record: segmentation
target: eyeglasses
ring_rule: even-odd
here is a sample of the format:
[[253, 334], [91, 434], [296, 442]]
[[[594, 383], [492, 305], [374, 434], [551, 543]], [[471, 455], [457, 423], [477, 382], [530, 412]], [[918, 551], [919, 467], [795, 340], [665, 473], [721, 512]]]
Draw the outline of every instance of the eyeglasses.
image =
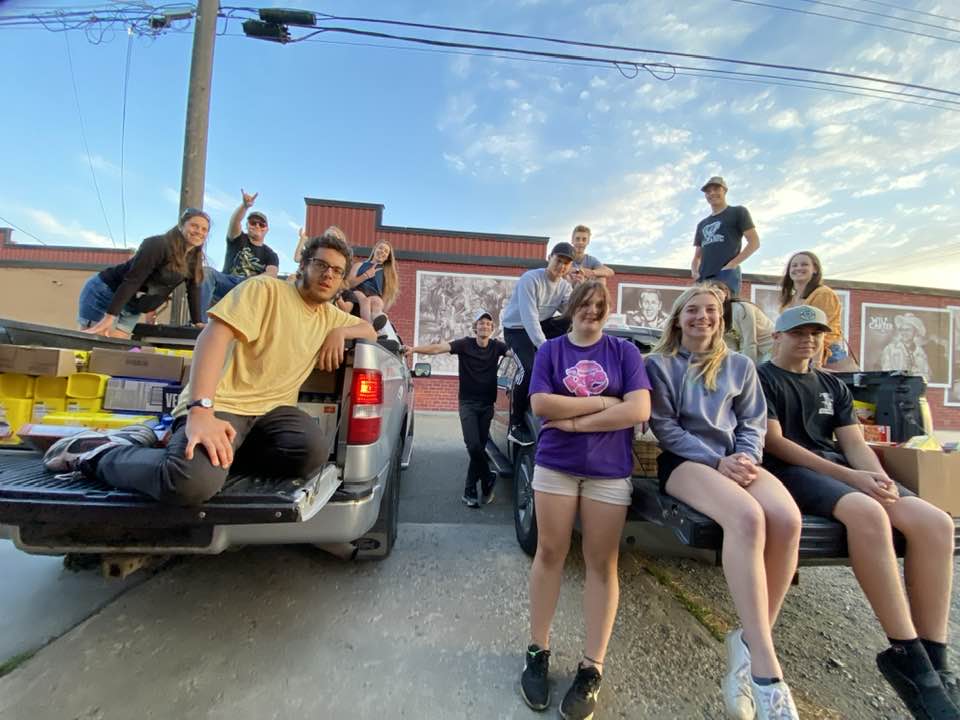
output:
[[308, 264], [312, 264], [317, 270], [321, 276], [326, 274], [328, 269], [335, 278], [344, 278], [346, 271], [344, 267], [334, 266], [319, 258], [311, 258], [305, 261]]
[[252, 226], [263, 227], [267, 227], [267, 222], [257, 219], [248, 219], [248, 225]]

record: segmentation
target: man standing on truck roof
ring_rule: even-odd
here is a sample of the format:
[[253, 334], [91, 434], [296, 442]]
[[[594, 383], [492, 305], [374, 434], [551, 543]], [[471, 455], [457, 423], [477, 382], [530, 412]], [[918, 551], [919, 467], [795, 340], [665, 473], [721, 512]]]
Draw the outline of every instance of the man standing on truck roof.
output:
[[[954, 524], [950, 516], [894, 482], [884, 470], [872, 449], [867, 445], [855, 415], [850, 390], [835, 375], [809, 367], [811, 359], [819, 357], [824, 334], [831, 330], [823, 310], [804, 305], [787, 309], [776, 321], [774, 358], [757, 369], [767, 399], [768, 415], [764, 465], [783, 482], [802, 512], [838, 520], [846, 527], [850, 564], [891, 645], [877, 656], [878, 668], [916, 718], [960, 718], [960, 683], [947, 664], [947, 634], [952, 583]], [[906, 537], [905, 570], [907, 574], [906, 594], [901, 583], [892, 534], [894, 527]]]
[[296, 407], [299, 388], [315, 366], [330, 372], [342, 364], [346, 339], [376, 340], [376, 332], [369, 324], [342, 311], [329, 302], [341, 286], [352, 259], [352, 250], [339, 236], [330, 231], [309, 241], [303, 251], [294, 285], [263, 274], [243, 282], [210, 312], [210, 321], [198, 338], [189, 381], [181, 394], [167, 448], [139, 447], [151, 444], [126, 431], [111, 434], [88, 431], [56, 442], [45, 455], [44, 464], [53, 471], [77, 471], [113, 486], [141, 491], [167, 504], [200, 505], [220, 491], [235, 457], [247, 473], [277, 477], [306, 477], [328, 460], [333, 441], [308, 414]]
[[217, 303], [231, 290], [247, 278], [262, 274], [277, 277], [279, 269], [279, 259], [277, 253], [264, 242], [270, 228], [265, 214], [257, 210], [250, 212], [247, 216], [247, 228], [245, 233], [241, 228], [241, 221], [245, 212], [252, 207], [259, 193], [248, 194], [241, 188], [242, 201], [230, 217], [227, 234], [225, 259], [222, 272], [210, 267], [204, 267], [204, 281], [202, 287], [202, 310], [204, 314], [210, 306]]
[[[697, 224], [694, 241], [695, 251], [691, 267], [691, 273], [694, 281], [701, 282], [716, 280], [726, 284], [734, 297], [739, 295], [741, 287], [741, 272], [740, 265], [759, 249], [760, 240], [749, 212], [745, 206], [728, 206], [726, 201], [727, 185], [721, 176], [713, 176], [701, 187], [712, 213]], [[744, 237], [747, 241], [746, 247], [741, 246]]]
[[516, 375], [508, 438], [513, 442], [525, 446], [534, 444], [533, 437], [526, 425], [526, 413], [529, 406], [529, 383], [536, 351], [547, 339], [563, 335], [569, 327], [569, 320], [557, 315], [564, 309], [573, 289], [564, 277], [569, 273], [577, 252], [570, 242], [558, 242], [550, 252], [547, 267], [530, 270], [521, 276], [501, 317], [506, 344], [512, 349], [521, 367]]
[[[493, 417], [497, 388], [497, 372], [499, 360], [509, 350], [504, 342], [493, 338], [494, 328], [493, 315], [482, 309], [476, 316], [474, 324], [475, 336], [413, 347], [406, 350], [408, 358], [415, 353], [430, 355], [449, 353], [458, 356], [459, 386], [458, 390], [459, 414], [464, 440], [470, 459], [462, 501], [472, 509], [493, 501], [496, 473], [490, 469], [485, 450]], [[478, 483], [481, 490], [478, 497]]]

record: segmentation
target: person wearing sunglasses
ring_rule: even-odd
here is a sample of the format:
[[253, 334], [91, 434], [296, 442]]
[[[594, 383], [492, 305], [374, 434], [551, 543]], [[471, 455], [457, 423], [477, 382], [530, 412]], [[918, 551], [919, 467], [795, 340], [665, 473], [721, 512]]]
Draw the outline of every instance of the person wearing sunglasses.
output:
[[209, 266], [204, 269], [204, 279], [201, 303], [204, 314], [209, 307], [218, 302], [231, 290], [247, 278], [262, 274], [276, 277], [279, 269], [279, 259], [277, 253], [264, 242], [269, 226], [266, 215], [259, 211], [252, 211], [247, 216], [245, 233], [240, 226], [245, 212], [251, 208], [258, 197], [258, 193], [250, 194], [241, 189], [242, 201], [230, 218], [227, 235], [225, 261], [221, 272]]
[[165, 448], [152, 447], [157, 437], [152, 433], [126, 431], [112, 434], [85, 431], [52, 445], [43, 460], [53, 472], [76, 472], [112, 486], [136, 490], [167, 504], [190, 506], [200, 505], [221, 491], [229, 472], [275, 477], [307, 477], [326, 462], [333, 447], [335, 431], [325, 431], [297, 405], [298, 390], [315, 366], [330, 373], [342, 363], [347, 339], [377, 340], [373, 326], [338, 309], [330, 301], [341, 287], [353, 256], [349, 245], [330, 231], [307, 242], [293, 284], [263, 274], [244, 281], [210, 311], [210, 320], [197, 339], [190, 377], [179, 398], [170, 440]]
[[128, 338], [144, 313], [154, 314], [168, 299], [178, 286], [185, 283], [192, 322], [196, 325], [202, 324], [200, 286], [202, 278], [203, 248], [210, 226], [210, 217], [203, 210], [188, 208], [182, 214], [178, 224], [162, 235], [152, 236], [143, 240], [134, 256], [125, 262], [105, 269], [87, 280], [79, 295], [78, 324], [84, 332], [111, 337]]

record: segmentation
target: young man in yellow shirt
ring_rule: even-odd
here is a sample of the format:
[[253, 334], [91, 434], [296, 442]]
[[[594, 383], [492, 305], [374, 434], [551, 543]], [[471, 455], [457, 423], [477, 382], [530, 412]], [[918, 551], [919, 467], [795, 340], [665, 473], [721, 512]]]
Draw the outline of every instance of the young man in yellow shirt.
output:
[[153, 433], [130, 430], [111, 433], [86, 432], [54, 443], [43, 459], [47, 467], [56, 471], [75, 470], [113, 486], [139, 490], [165, 503], [197, 506], [221, 490], [236, 455], [246, 471], [274, 476], [303, 476], [320, 467], [328, 458], [334, 438], [324, 434], [312, 418], [296, 407], [299, 388], [315, 365], [332, 371], [342, 363], [346, 339], [377, 340], [373, 326], [336, 308], [330, 301], [339, 289], [352, 261], [352, 252], [339, 229], [333, 227], [304, 246], [294, 285], [263, 274], [246, 280], [209, 311], [210, 321], [197, 339], [190, 379], [174, 412], [173, 434], [166, 448], [153, 448]]

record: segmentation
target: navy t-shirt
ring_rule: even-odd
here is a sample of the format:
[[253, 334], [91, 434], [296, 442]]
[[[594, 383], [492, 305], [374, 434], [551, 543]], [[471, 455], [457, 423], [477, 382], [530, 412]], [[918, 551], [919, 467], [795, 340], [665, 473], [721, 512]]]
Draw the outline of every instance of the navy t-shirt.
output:
[[450, 342], [450, 353], [458, 356], [459, 372], [459, 389], [458, 396], [460, 401], [473, 401], [493, 404], [496, 399], [498, 361], [509, 349], [503, 341], [491, 339], [485, 347], [480, 347], [475, 338], [466, 337]]
[[698, 223], [695, 234], [694, 245], [701, 248], [700, 278], [707, 279], [717, 275], [723, 267], [741, 251], [743, 233], [755, 227], [748, 210], [742, 206], [729, 206], [721, 212], [703, 219]]

